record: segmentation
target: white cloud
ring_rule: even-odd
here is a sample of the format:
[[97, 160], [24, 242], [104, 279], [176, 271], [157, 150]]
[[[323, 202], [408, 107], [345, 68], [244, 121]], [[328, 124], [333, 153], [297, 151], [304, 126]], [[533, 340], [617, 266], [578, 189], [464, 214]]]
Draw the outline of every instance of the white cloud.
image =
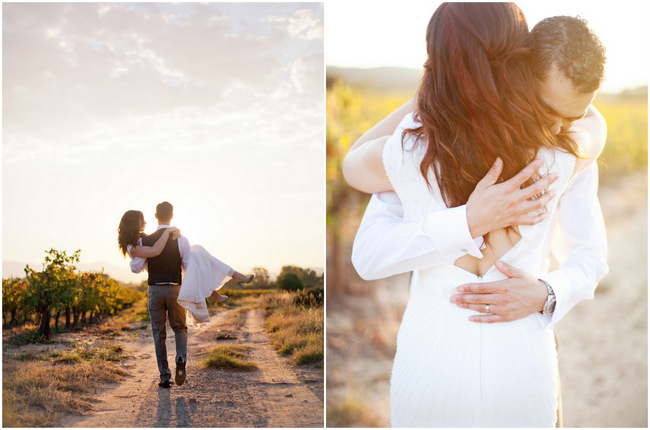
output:
[[[222, 3], [198, 4], [193, 3], [81, 4], [12, 4], [3, 4], [3, 104], [3, 250], [6, 258], [40, 261], [43, 248], [62, 246], [82, 247], [85, 259], [119, 262], [112, 235], [119, 215], [131, 207], [145, 209], [160, 198], [177, 199], [180, 210], [202, 207], [198, 218], [223, 221], [227, 228], [204, 226], [200, 243], [211, 249], [222, 247], [236, 251], [230, 263], [270, 266], [308, 258], [322, 260], [322, 225], [314, 218], [323, 213], [322, 174], [323, 157], [322, 80], [316, 70], [323, 48], [303, 24], [313, 19], [322, 26], [322, 8], [308, 4]], [[302, 247], [299, 257], [291, 257], [292, 246], [277, 250], [277, 245], [296, 232], [311, 240], [313, 250]], [[280, 191], [309, 199], [303, 203], [289, 198], [280, 208], [273, 196]], [[239, 237], [250, 235], [255, 252], [237, 251]], [[283, 28], [262, 20], [270, 15], [285, 17]], [[287, 222], [287, 211], [315, 216]], [[44, 222], [41, 207], [48, 207], [51, 215]], [[266, 213], [265, 224], [254, 217]], [[273, 232], [257, 225], [274, 225]], [[56, 45], [65, 42], [65, 51]], [[257, 261], [245, 260], [254, 254]], [[273, 254], [273, 262], [264, 259]]]

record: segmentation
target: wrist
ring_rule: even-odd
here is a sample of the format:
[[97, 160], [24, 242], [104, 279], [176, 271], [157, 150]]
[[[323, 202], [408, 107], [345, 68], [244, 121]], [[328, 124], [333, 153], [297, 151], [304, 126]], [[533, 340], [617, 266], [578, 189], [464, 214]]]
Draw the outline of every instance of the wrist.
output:
[[[489, 221], [481, 219], [480, 215], [475, 214], [473, 207], [469, 201], [466, 205], [466, 215], [467, 223], [470, 234], [473, 239], [479, 237], [483, 236], [490, 231]], [[478, 214], [483, 213], [480, 211], [478, 211]]]
[[546, 299], [540, 311], [543, 315], [552, 315], [555, 309], [556, 301], [555, 294], [550, 284], [542, 279], [537, 279], [546, 292]]

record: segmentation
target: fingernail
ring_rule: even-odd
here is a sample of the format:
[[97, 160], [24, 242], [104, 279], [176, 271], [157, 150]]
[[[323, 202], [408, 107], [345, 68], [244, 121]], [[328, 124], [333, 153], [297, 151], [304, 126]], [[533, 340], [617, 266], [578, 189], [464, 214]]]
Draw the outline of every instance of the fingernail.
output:
[[461, 286], [462, 287], [457, 287], [457, 291], [462, 293], [463, 292], [465, 291], [465, 288]]
[[452, 296], [450, 300], [452, 304], [453, 303], [457, 303], [457, 296]]

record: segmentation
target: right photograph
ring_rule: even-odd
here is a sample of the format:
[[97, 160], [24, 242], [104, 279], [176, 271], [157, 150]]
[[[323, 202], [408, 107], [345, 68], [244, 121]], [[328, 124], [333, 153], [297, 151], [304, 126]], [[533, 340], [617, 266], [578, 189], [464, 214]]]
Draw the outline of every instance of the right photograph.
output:
[[327, 112], [326, 427], [647, 427], [648, 278], [647, 189], [648, 5], [623, 1], [617, 9], [577, 2], [464, 3], [416, 2], [393, 7], [378, 5], [369, 13], [363, 2], [329, 3], [325, 9], [327, 66], [326, 93]]

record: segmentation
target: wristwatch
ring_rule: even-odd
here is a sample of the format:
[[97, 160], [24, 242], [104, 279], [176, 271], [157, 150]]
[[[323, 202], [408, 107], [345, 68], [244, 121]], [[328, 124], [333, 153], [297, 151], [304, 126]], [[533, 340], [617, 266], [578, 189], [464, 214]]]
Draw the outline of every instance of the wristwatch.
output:
[[556, 298], [553, 290], [549, 283], [542, 279], [538, 279], [546, 285], [548, 292], [548, 296], [546, 301], [543, 307], [542, 315], [550, 315], [554, 312], [556, 303]]

